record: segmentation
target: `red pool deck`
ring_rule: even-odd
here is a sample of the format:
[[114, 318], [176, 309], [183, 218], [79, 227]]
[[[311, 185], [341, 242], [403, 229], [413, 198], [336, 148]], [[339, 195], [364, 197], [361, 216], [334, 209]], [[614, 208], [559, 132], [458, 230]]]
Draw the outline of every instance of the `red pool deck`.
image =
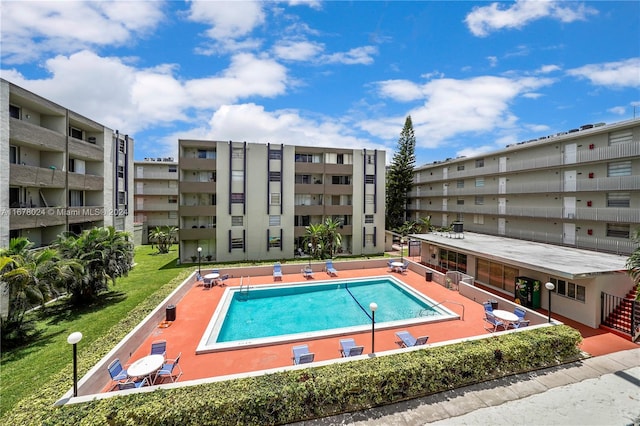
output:
[[[353, 337], [359, 345], [364, 345], [364, 354], [371, 353], [371, 331], [341, 336], [336, 336], [250, 348], [230, 350], [196, 355], [196, 349], [222, 296], [225, 287], [205, 288], [201, 285], [194, 285], [176, 305], [176, 320], [167, 328], [157, 328], [144, 340], [126, 363], [130, 364], [136, 360], [149, 354], [151, 342], [161, 339], [167, 340], [167, 358], [173, 358], [181, 353], [180, 364], [184, 373], [179, 382], [288, 366], [292, 365], [291, 346], [302, 342], [308, 345], [311, 352], [315, 352], [315, 362], [340, 358], [339, 338]], [[323, 272], [315, 272], [313, 281], [340, 280], [373, 276], [392, 275], [459, 315], [461, 319], [428, 324], [405, 326], [392, 329], [375, 330], [375, 351], [380, 352], [399, 348], [394, 332], [407, 329], [415, 336], [428, 335], [431, 343], [489, 334], [484, 328], [484, 309], [482, 305], [436, 283], [425, 281], [425, 277], [409, 270], [405, 275], [390, 272], [385, 268], [376, 268], [338, 271], [338, 277], [331, 277]], [[553, 316], [559, 320], [581, 331], [584, 338], [581, 349], [593, 355], [600, 355], [626, 349], [637, 348], [636, 344], [608, 332], [587, 327], [564, 318]], [[273, 276], [251, 276], [251, 286], [274, 283]], [[283, 274], [282, 283], [306, 282], [302, 274]], [[240, 277], [226, 280], [227, 286], [240, 286]], [[384, 301], [375, 301], [381, 309]], [[110, 389], [112, 385], [105, 383], [105, 390]]]

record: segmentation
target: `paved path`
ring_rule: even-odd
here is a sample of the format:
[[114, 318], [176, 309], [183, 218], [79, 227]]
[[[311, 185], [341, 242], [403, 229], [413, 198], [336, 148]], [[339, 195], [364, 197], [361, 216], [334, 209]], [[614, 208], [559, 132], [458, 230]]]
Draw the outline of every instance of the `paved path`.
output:
[[299, 425], [353, 425], [396, 426], [439, 425], [489, 425], [493, 426], [594, 425], [640, 425], [640, 348], [595, 357], [565, 365], [505, 378], [370, 410], [304, 422]]

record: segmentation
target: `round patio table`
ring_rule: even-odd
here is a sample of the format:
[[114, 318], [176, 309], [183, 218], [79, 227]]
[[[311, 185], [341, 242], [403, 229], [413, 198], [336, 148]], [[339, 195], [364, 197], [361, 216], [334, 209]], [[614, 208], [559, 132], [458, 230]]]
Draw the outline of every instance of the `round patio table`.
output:
[[[130, 365], [127, 369], [127, 373], [129, 377], [149, 377], [153, 373], [162, 367], [165, 360], [165, 356], [157, 354], [155, 355], [149, 355], [142, 358], [136, 361]], [[151, 381], [149, 380], [149, 381], [151, 385]]]

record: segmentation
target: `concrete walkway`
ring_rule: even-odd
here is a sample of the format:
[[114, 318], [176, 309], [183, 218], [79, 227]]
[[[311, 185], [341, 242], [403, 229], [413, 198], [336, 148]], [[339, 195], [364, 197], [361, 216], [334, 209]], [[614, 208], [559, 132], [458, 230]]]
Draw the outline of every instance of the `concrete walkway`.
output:
[[640, 348], [595, 357], [560, 366], [505, 378], [370, 410], [299, 423], [301, 425], [343, 425], [412, 426], [432, 424], [437, 425], [503, 425], [507, 426], [550, 425], [640, 425]]

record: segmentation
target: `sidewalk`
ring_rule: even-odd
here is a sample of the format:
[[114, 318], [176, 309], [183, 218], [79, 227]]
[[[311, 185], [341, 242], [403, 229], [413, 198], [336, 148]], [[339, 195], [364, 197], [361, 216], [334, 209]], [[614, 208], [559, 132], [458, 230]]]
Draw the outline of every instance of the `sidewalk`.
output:
[[303, 425], [342, 425], [413, 426], [430, 424], [437, 425], [549, 425], [640, 425], [640, 347], [595, 357], [564, 365], [525, 374], [517, 375], [429, 396], [360, 412], [299, 423]]

